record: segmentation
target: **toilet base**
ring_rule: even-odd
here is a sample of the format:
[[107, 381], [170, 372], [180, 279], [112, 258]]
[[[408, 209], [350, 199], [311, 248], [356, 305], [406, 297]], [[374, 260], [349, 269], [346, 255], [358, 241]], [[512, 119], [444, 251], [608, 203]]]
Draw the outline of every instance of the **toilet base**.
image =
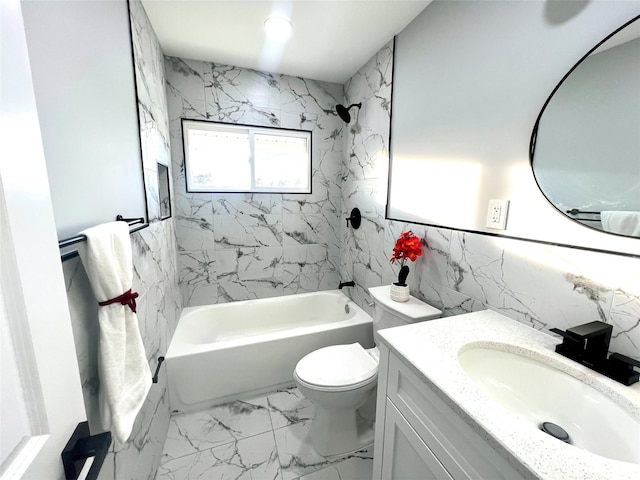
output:
[[316, 412], [311, 424], [309, 436], [310, 442], [316, 452], [323, 456], [328, 457], [357, 451], [373, 444], [374, 438], [374, 425], [358, 416], [357, 411], [350, 409], [326, 409], [316, 404]]

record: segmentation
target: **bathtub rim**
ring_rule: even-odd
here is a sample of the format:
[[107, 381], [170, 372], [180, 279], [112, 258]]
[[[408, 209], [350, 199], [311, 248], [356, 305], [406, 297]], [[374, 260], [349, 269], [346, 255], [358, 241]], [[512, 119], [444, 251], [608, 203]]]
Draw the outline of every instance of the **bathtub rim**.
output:
[[[252, 299], [183, 308], [165, 356], [166, 359], [177, 358], [204, 352], [234, 348], [262, 341], [270, 341], [281, 338], [288, 338], [301, 335], [306, 335], [321, 331], [338, 329], [350, 325], [359, 325], [373, 322], [372, 317], [342, 291], [334, 288], [334, 290], [326, 290], [258, 299]], [[292, 328], [268, 333], [262, 333], [242, 338], [201, 344], [182, 342], [174, 343], [181, 325], [181, 321], [184, 316], [194, 312], [215, 308], [216, 306], [233, 305], [240, 307], [261, 302], [276, 303], [286, 297], [294, 297], [301, 298], [320, 295], [319, 294], [341, 297], [354, 312], [353, 318], [303, 327], [292, 326]]]

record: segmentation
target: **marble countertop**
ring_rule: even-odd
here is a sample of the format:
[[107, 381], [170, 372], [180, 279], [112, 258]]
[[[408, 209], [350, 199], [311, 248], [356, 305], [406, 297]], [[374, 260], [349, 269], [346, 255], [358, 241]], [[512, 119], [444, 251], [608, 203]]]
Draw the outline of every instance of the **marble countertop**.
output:
[[515, 353], [543, 360], [554, 368], [567, 372], [612, 398], [636, 418], [640, 419], [640, 382], [628, 387], [602, 376], [554, 352], [554, 346], [560, 342], [558, 338], [536, 330], [491, 310], [477, 312], [378, 331], [381, 341], [391, 348], [400, 359], [420, 375], [460, 412], [472, 426], [487, 433], [520, 463], [540, 478], [550, 480], [640, 479], [640, 465], [609, 459], [561, 442], [536, 429], [519, 417], [504, 408], [482, 391], [463, 371], [458, 361], [459, 350], [470, 343], [482, 342], [483, 346], [505, 349], [506, 344]]

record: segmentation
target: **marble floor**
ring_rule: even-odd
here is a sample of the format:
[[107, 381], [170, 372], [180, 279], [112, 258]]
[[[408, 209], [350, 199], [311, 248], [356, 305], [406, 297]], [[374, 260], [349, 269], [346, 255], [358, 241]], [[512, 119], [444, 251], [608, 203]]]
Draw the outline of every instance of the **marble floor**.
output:
[[308, 434], [314, 406], [294, 387], [246, 400], [229, 403], [198, 412], [180, 414], [171, 417], [169, 430], [156, 480], [321, 480], [368, 480], [372, 478], [373, 447], [344, 456], [324, 457], [315, 452], [308, 442]]

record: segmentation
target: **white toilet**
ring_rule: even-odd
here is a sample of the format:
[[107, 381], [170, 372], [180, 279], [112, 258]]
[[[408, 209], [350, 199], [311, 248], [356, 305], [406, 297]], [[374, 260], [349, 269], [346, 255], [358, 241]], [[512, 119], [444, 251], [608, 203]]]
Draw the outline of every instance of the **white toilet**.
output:
[[[365, 350], [359, 343], [343, 345], [335, 345], [318, 349], [308, 354], [299, 361], [294, 372], [294, 379], [300, 391], [315, 404], [315, 416], [312, 422], [310, 432], [310, 441], [317, 452], [324, 456], [328, 456], [355, 451], [373, 443], [373, 426], [357, 413], [365, 403], [369, 406], [374, 405], [379, 353], [377, 347]], [[437, 318], [441, 316], [441, 311], [411, 296], [407, 302], [399, 303], [390, 299], [390, 285], [368, 288], [374, 303], [373, 321], [374, 339], [378, 330]]]

